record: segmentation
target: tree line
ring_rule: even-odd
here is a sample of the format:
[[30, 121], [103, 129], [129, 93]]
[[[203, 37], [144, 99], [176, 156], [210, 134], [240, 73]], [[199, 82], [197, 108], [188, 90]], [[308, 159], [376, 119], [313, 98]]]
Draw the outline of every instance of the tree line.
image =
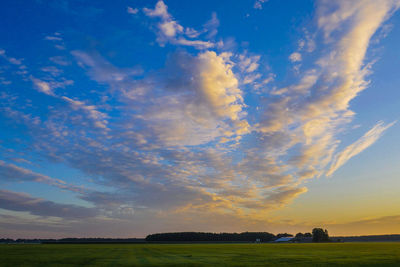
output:
[[112, 243], [145, 243], [145, 240], [141, 238], [73, 238], [51, 239], [16, 239], [4, 238], [0, 238], [0, 244], [5, 243], [14, 243], [37, 244], [39, 243], [44, 244], [91, 244]]
[[[286, 233], [282, 233], [275, 235], [271, 233], [267, 232], [253, 232], [231, 233], [221, 233], [199, 232], [174, 232], [170, 233], [158, 233], [149, 235], [144, 239], [148, 242], [256, 242], [254, 241], [263, 242], [269, 242], [274, 241], [282, 237], [293, 237], [293, 235]], [[293, 239], [293, 241], [301, 241], [309, 239], [315, 242], [330, 242], [328, 231], [321, 228], [314, 228], [312, 233], [298, 233]]]
[[163, 233], [151, 234], [146, 237], [146, 241], [151, 242], [157, 241], [158, 242], [214, 242], [253, 242], [258, 239], [260, 242], [264, 242], [273, 241], [276, 237], [274, 234], [266, 232], [254, 232], [232, 233], [217, 233], [195, 232], [176, 232], [174, 233]]
[[17, 239], [17, 240], [6, 238], [0, 238], [0, 243], [37, 243], [58, 244], [81, 243], [89, 244], [98, 243], [133, 243], [156, 242], [271, 242], [283, 237], [293, 237], [292, 242], [330, 242], [328, 231], [321, 228], [314, 228], [312, 233], [297, 233], [294, 237], [292, 234], [284, 233], [280, 233], [276, 235], [268, 232], [253, 232], [231, 233], [218, 233], [196, 232], [157, 233], [148, 235], [145, 239], [137, 238], [73, 238], [51, 239]]

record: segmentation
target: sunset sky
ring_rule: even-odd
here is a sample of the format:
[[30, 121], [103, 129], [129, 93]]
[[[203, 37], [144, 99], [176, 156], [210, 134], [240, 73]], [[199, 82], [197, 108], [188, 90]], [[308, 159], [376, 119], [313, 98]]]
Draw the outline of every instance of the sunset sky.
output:
[[400, 232], [400, 45], [400, 0], [298, 0], [220, 0], [216, 1], [142, 0], [87, 1], [83, 0], [14, 0], [0, 3], [0, 238], [123, 237], [142, 237], [155, 232], [185, 231], [230, 232], [259, 231], [296, 233], [309, 231], [316, 226], [326, 228], [331, 235], [388, 234]]

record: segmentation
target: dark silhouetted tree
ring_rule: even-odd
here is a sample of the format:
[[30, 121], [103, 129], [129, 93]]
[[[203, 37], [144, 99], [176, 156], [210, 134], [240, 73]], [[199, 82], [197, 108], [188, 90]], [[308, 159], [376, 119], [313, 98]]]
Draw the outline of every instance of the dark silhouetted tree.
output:
[[304, 233], [304, 237], [312, 237], [312, 234], [310, 233]]
[[295, 238], [299, 239], [304, 238], [304, 234], [300, 232], [296, 234], [295, 237]]
[[284, 233], [281, 233], [277, 234], [276, 238], [277, 236], [277, 238], [286, 237], [293, 237], [293, 235], [292, 234]]
[[321, 228], [314, 228], [312, 231], [313, 242], [327, 242], [331, 241], [329, 239], [328, 231]]

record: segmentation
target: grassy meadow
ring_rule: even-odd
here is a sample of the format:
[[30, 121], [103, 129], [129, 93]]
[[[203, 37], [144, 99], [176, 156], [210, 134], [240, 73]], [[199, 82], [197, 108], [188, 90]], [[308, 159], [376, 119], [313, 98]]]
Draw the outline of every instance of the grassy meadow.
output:
[[30, 245], [26, 244], [0, 245], [0, 266], [130, 266], [311, 266], [335, 266], [339, 265], [358, 266], [400, 266], [400, 243], [327, 243], [323, 244], [87, 244]]

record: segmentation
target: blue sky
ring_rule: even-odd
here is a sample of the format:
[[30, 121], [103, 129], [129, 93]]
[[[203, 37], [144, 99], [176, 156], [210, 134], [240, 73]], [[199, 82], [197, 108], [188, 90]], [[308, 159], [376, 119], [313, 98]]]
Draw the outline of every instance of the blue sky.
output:
[[398, 223], [400, 219], [398, 188], [400, 150], [398, 118], [399, 109], [400, 23], [398, 0], [334, 1], [292, 1], [288, 4], [278, 0], [232, 1], [86, 1], [80, 0], [38, 1], [9, 1], [0, 5], [0, 224], [2, 237], [110, 236], [115, 237], [144, 236], [149, 233], [167, 231], [308, 231], [313, 227], [326, 227], [334, 234], [375, 234], [399, 232]]

